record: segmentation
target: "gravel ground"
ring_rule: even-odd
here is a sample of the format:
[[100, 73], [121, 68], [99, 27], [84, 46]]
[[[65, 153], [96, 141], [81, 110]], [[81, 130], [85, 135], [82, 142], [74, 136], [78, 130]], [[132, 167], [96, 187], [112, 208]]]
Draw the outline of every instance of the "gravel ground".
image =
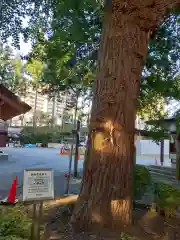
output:
[[[8, 161], [0, 161], [0, 199], [4, 199], [7, 195], [14, 177], [16, 176], [18, 177], [17, 196], [18, 199], [22, 199], [22, 190], [23, 180], [24, 168], [52, 168], [54, 171], [54, 179], [55, 193], [55, 197], [58, 197], [64, 194], [65, 190], [66, 183], [66, 179], [63, 174], [68, 171], [69, 164], [69, 160], [68, 156], [59, 156], [59, 149], [43, 149], [35, 148], [37, 149], [23, 148], [25, 149], [19, 148], [6, 148], [2, 150], [10, 155]], [[77, 193], [80, 185], [80, 181], [71, 179], [70, 186], [70, 192]], [[80, 174], [82, 174], [83, 160], [79, 160], [78, 165]], [[73, 162], [72, 165], [73, 167]]]
[[[54, 171], [55, 192], [55, 196], [58, 197], [64, 194], [65, 190], [66, 180], [63, 174], [68, 171], [69, 161], [69, 156], [59, 156], [59, 149], [26, 148], [5, 148], [1, 149], [6, 153], [8, 153], [9, 157], [8, 161], [0, 161], [0, 200], [6, 197], [10, 188], [13, 179], [16, 175], [18, 177], [18, 181], [17, 194], [18, 198], [22, 199], [22, 185], [24, 168], [52, 168]], [[154, 164], [155, 160], [154, 156], [137, 156], [137, 163], [147, 165]], [[79, 189], [80, 183], [71, 179], [70, 192], [76, 193]], [[83, 163], [83, 155], [81, 160], [79, 160], [78, 165], [79, 171], [82, 175]], [[169, 163], [169, 158], [164, 158], [167, 166]], [[159, 158], [156, 157], [158, 162], [159, 162]], [[72, 167], [73, 169], [73, 162]]]

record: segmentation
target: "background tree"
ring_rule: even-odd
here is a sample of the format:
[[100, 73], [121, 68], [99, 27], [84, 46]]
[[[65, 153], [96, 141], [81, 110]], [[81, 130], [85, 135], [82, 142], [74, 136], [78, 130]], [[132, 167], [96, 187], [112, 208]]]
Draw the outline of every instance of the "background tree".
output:
[[[52, 118], [51, 116], [46, 113], [42, 111], [36, 111], [36, 116], [35, 123], [36, 121], [36, 126], [49, 126], [51, 124]], [[34, 120], [34, 114], [32, 118], [32, 124]]]
[[33, 116], [33, 127], [36, 127], [36, 116], [37, 104], [38, 92], [40, 89], [39, 90], [40, 84], [40, 80], [42, 76], [43, 66], [42, 62], [37, 60], [32, 60], [34, 61], [31, 61], [27, 64], [26, 69], [26, 70], [30, 75], [32, 79], [31, 84], [32, 82], [32, 86], [35, 91], [34, 109]]
[[38, 1], [40, 0], [4, 0], [1, 6], [0, 30], [0, 38], [3, 43], [7, 42], [10, 40], [15, 47], [18, 48], [20, 47], [20, 37], [23, 36], [26, 40], [30, 39], [32, 35], [34, 36], [39, 28], [39, 27], [43, 28], [47, 27], [51, 13], [52, 9], [54, 6], [54, 1], [48, 0]]
[[11, 48], [7, 45], [0, 44], [0, 82], [9, 89], [16, 94], [21, 95], [25, 95], [28, 83], [27, 79], [25, 75], [25, 66], [24, 64], [18, 56], [14, 56], [14, 55]]

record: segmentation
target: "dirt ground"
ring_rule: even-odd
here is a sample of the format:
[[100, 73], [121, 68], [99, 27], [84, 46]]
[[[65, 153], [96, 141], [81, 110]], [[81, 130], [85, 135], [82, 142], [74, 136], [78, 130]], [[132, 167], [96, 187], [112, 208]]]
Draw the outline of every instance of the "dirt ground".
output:
[[74, 234], [69, 223], [71, 213], [68, 209], [67, 204], [70, 204], [76, 201], [77, 197], [73, 196], [52, 202], [46, 207], [45, 207], [43, 219], [43, 223], [45, 231], [44, 235], [43, 240], [96, 240], [111, 240], [115, 239], [130, 240], [156, 240], [154, 239], [163, 240], [176, 240], [180, 239], [180, 219], [175, 218], [171, 218], [167, 219], [159, 214], [150, 212], [150, 211], [143, 209], [136, 209], [135, 212], [134, 219], [135, 221], [133, 226], [123, 230], [123, 233], [114, 234], [112, 233], [84, 233]]

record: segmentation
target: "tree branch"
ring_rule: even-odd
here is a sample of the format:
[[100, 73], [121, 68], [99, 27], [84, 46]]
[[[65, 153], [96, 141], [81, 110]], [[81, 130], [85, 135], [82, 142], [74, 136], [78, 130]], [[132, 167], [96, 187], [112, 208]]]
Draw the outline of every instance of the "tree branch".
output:
[[158, 17], [157, 18], [158, 21], [157, 22], [158, 24], [163, 21], [164, 21], [168, 13], [168, 10], [172, 8], [179, 7], [180, 7], [180, 0], [155, 0], [154, 9], [156, 9], [156, 13]]
[[74, 90], [74, 89], [70, 84], [69, 87], [76, 95], [76, 90]]
[[178, 7], [178, 4], [180, 7], [180, 0], [155, 0], [157, 6], [158, 4], [159, 8], [163, 8], [161, 9], [167, 8], [165, 9], [169, 8], [167, 9], [171, 8]]
[[180, 6], [180, 0], [146, 0], [142, 1], [138, 0], [129, 0], [123, 1], [117, 0], [113, 0], [112, 3], [112, 8], [113, 14], [122, 14], [126, 16], [127, 16], [127, 20], [137, 25], [143, 30], [150, 33], [151, 32], [163, 21], [167, 14], [169, 9]]

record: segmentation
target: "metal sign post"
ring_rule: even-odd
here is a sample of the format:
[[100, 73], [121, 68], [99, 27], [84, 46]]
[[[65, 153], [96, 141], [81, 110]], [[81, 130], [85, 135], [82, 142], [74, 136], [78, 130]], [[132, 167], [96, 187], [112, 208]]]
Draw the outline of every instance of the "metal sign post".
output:
[[30, 239], [31, 240], [40, 240], [40, 230], [41, 222], [43, 211], [43, 201], [46, 200], [50, 200], [54, 199], [54, 181], [53, 170], [49, 168], [36, 168], [32, 169], [26, 169], [24, 170], [23, 191], [23, 201], [32, 202], [33, 208], [33, 220], [31, 228]]
[[74, 144], [75, 138], [74, 133], [75, 135], [74, 130], [72, 130], [73, 138], [73, 140], [71, 146], [69, 160], [69, 164], [68, 173], [66, 177], [66, 187], [65, 194], [68, 194], [69, 192], [69, 186], [71, 174], [72, 163], [73, 157]]
[[75, 150], [74, 165], [74, 177], [77, 177], [78, 175], [78, 167], [79, 149], [80, 135], [79, 136], [80, 129], [80, 125], [81, 123], [78, 119], [77, 123], [75, 135], [76, 136], [75, 140], [76, 138]]
[[76, 123], [76, 115], [75, 113], [75, 118], [74, 127], [77, 129], [72, 130], [72, 142], [70, 151], [69, 162], [68, 174], [66, 176], [66, 187], [65, 194], [68, 194], [69, 192], [69, 186], [71, 174], [72, 163], [73, 155], [74, 145], [76, 146], [75, 149], [74, 167], [75, 177], [77, 177], [78, 160], [78, 155], [79, 139], [79, 133], [78, 133], [80, 129], [80, 122], [78, 119]]

